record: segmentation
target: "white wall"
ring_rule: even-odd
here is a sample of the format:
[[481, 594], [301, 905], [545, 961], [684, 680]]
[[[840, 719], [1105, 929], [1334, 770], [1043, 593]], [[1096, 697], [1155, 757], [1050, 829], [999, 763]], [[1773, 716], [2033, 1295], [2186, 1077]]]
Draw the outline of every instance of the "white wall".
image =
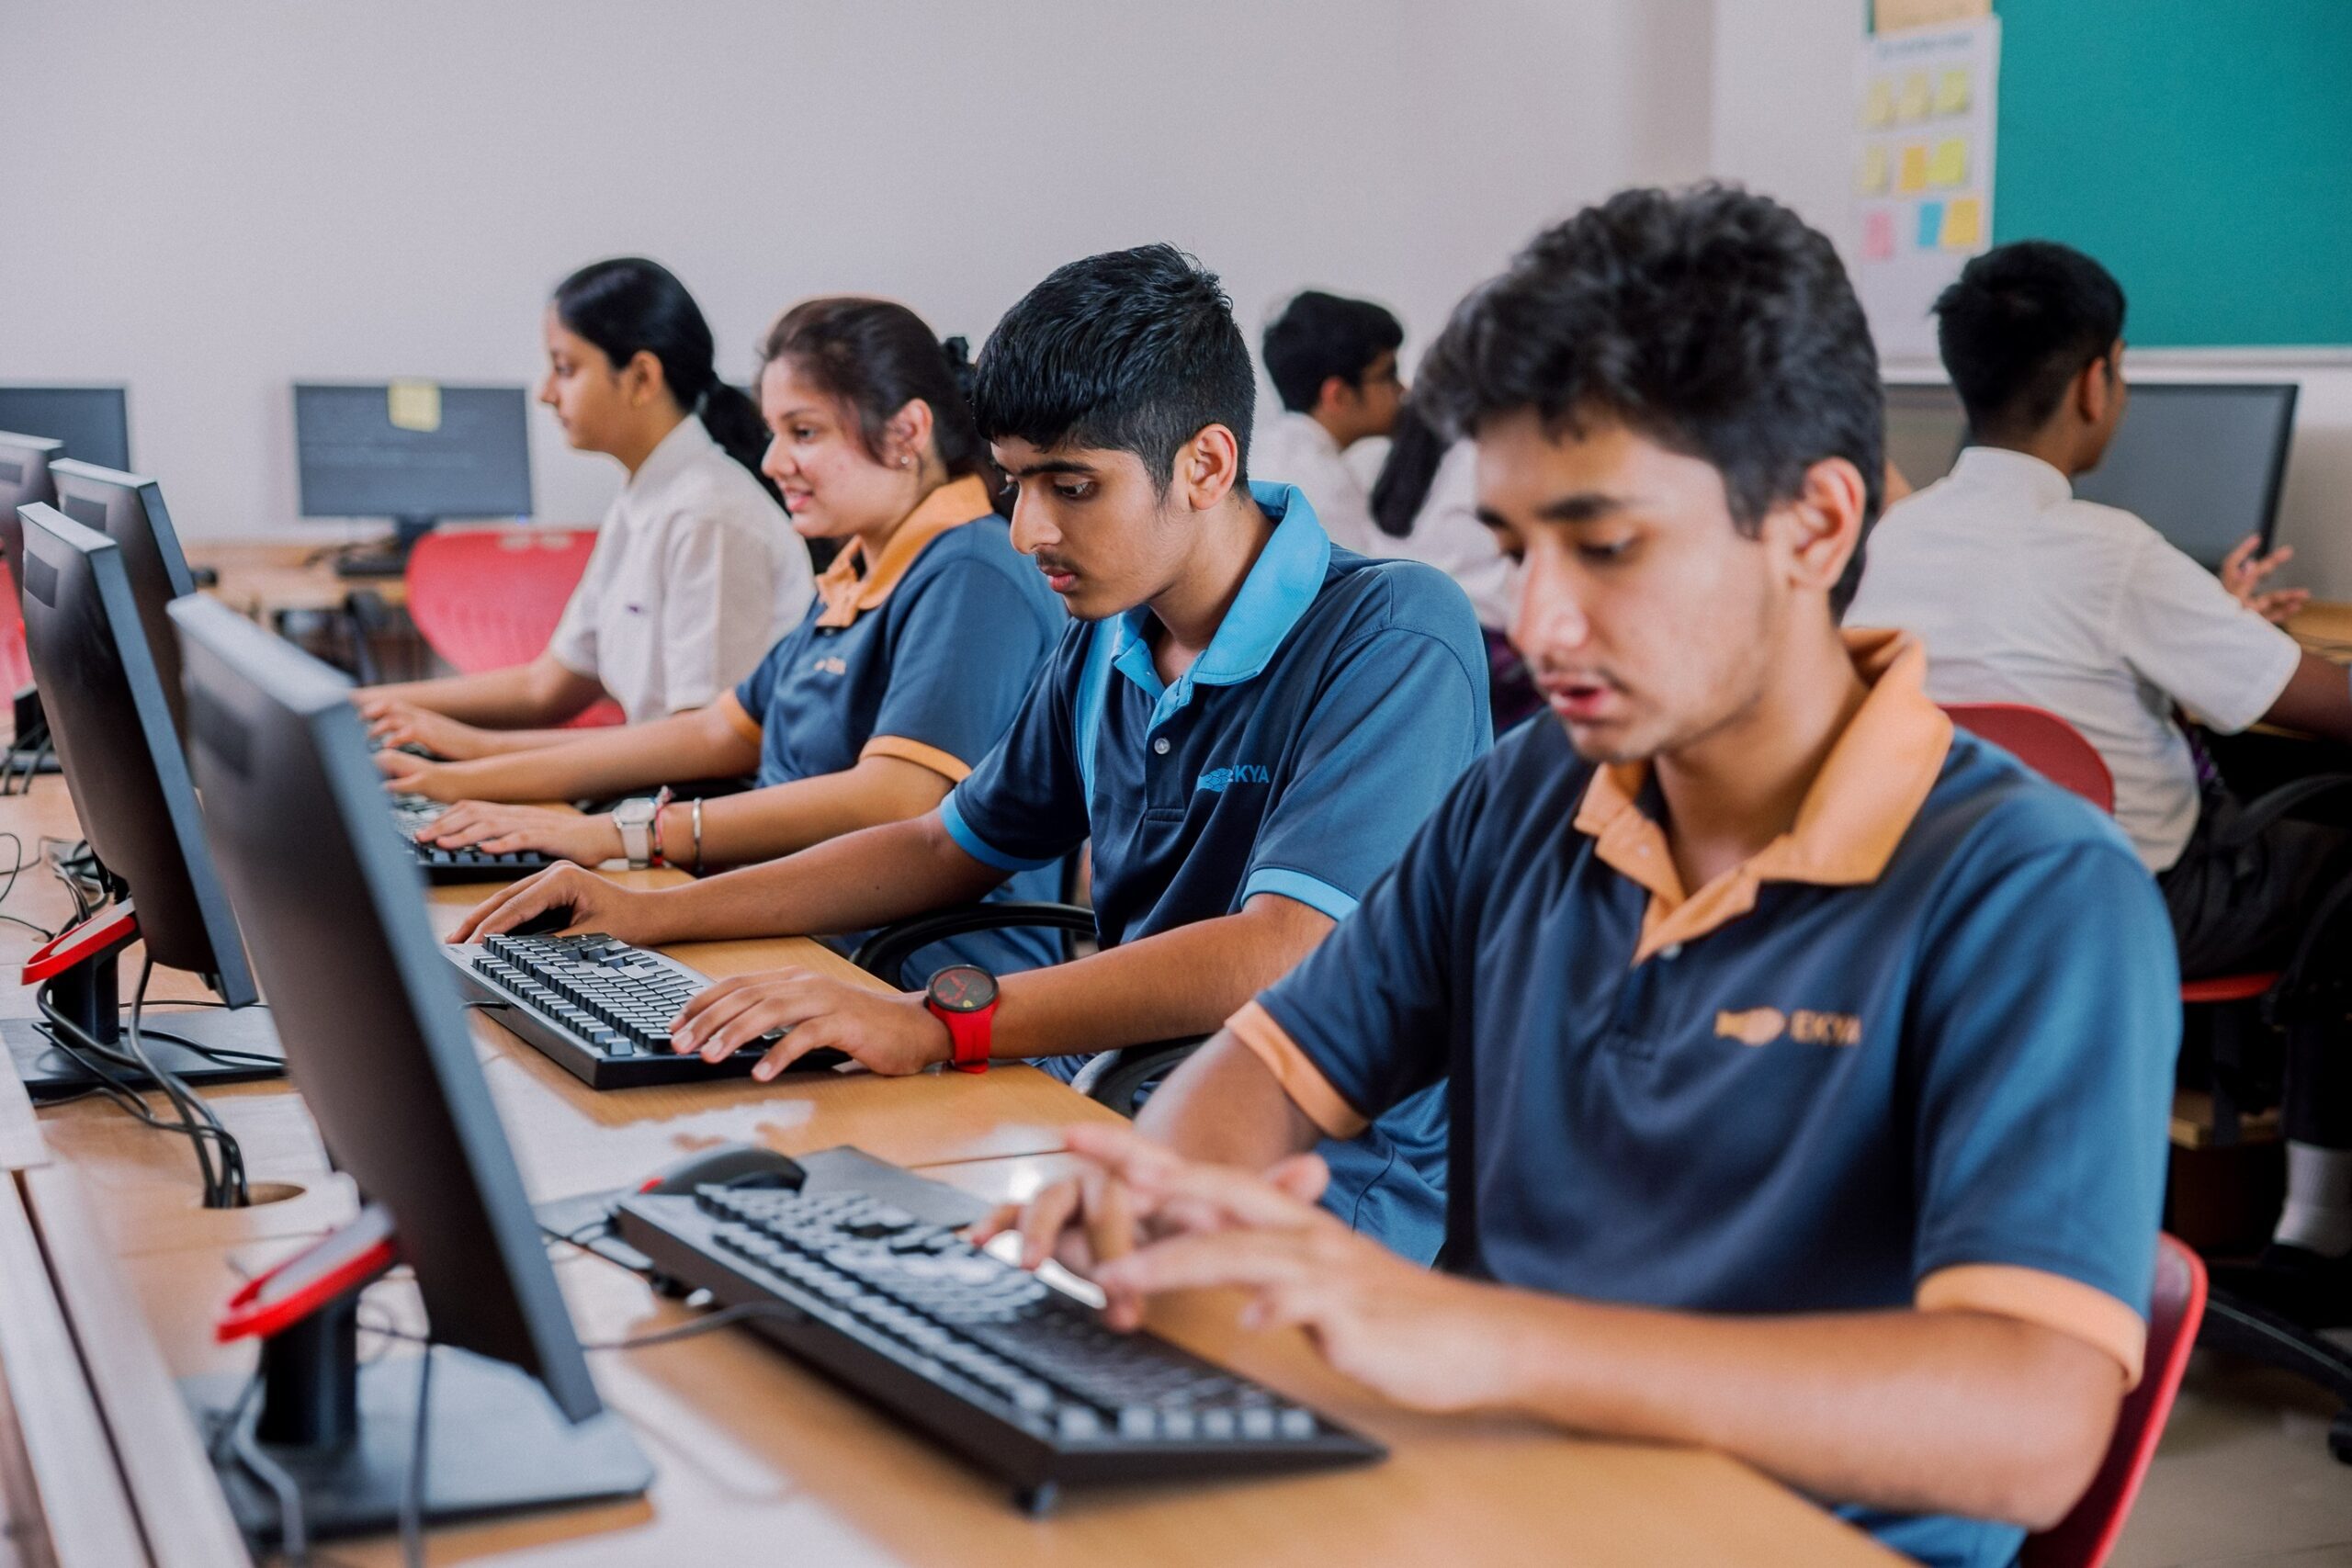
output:
[[[1001, 311], [1055, 264], [1100, 249], [1168, 238], [1223, 272], [1250, 335], [1282, 295], [1313, 282], [1391, 301], [1422, 347], [1463, 289], [1496, 268], [1543, 220], [1628, 181], [1692, 176], [1706, 160], [1705, 121], [1661, 104], [1651, 88], [1668, 71], [1703, 102], [1708, 0], [1197, 0], [1182, 7], [1078, 0], [699, 0], [657, 6], [596, 0], [404, 0], [398, 6], [320, 5], [300, 0], [81, 0], [12, 8], [7, 50], [24, 63], [0, 104], [0, 183], [17, 215], [0, 251], [0, 379], [129, 382], [135, 463], [164, 479], [184, 532], [245, 535], [291, 528], [296, 514], [288, 384], [299, 378], [534, 379], [542, 300], [564, 272], [596, 256], [640, 251], [671, 265], [702, 300], [732, 377], [748, 375], [753, 336], [794, 298], [842, 289], [892, 294], [977, 344]], [[543, 415], [533, 427], [540, 514], [593, 520], [618, 484], [610, 462], [571, 453]]]
[[[1780, 197], [1836, 239], [1851, 261], [1854, 240], [1849, 211], [1852, 93], [1862, 8], [1853, 0], [1714, 0], [1713, 24], [1715, 62], [1709, 140], [1711, 170]], [[2301, 382], [2296, 431], [2278, 520], [2278, 541], [2296, 547], [2298, 558], [2279, 581], [2311, 588], [2322, 598], [2352, 601], [2352, 351], [2133, 351], [2126, 357], [2129, 373], [2148, 378], [2292, 379]]]

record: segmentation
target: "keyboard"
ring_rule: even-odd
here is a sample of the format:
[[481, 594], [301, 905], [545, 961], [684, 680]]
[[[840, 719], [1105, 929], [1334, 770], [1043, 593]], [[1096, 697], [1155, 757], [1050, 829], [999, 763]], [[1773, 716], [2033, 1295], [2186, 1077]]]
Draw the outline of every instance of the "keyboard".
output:
[[448, 808], [446, 804], [421, 795], [396, 795], [392, 798], [392, 813], [397, 830], [430, 882], [436, 883], [510, 877], [518, 878], [561, 863], [559, 858], [534, 851], [491, 853], [476, 848], [453, 849], [419, 843], [415, 836]]
[[[499, 1022], [591, 1087], [599, 1089], [745, 1076], [782, 1033], [768, 1034], [718, 1064], [673, 1051], [669, 1024], [688, 999], [712, 985], [710, 978], [677, 961], [599, 933], [564, 936], [494, 935], [480, 942], [442, 948], [460, 970], [470, 999], [500, 1005]], [[796, 1071], [827, 1070], [846, 1059], [840, 1052], [812, 1051], [793, 1065]]]
[[1016, 1501], [1033, 1513], [1049, 1509], [1062, 1485], [1160, 1481], [1329, 1467], [1380, 1460], [1386, 1450], [1306, 1407], [1148, 1334], [1113, 1331], [1093, 1309], [941, 1227], [864, 1194], [712, 1188], [690, 1195], [632, 1195], [618, 1205], [617, 1235], [651, 1259], [656, 1275], [709, 1292], [720, 1307], [766, 1300], [791, 1310], [748, 1316], [743, 1324], [1013, 1487]]

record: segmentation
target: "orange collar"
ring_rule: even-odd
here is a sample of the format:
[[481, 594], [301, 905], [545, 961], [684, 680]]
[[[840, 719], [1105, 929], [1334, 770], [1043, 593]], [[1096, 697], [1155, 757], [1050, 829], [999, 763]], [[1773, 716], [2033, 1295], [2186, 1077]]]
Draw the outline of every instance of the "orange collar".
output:
[[1596, 769], [1575, 820], [1575, 829], [1594, 838], [1600, 860], [1651, 894], [1634, 962], [1637, 964], [1669, 945], [1695, 940], [1749, 912], [1764, 881], [1788, 881], [1828, 886], [1868, 885], [1879, 876], [1936, 782], [1950, 747], [1952, 723], [1925, 694], [1926, 652], [1917, 638], [1895, 631], [1848, 630], [1842, 635], [1858, 673], [1871, 688], [1805, 794], [1792, 829], [1693, 894], [1685, 894], [1663, 830], [1636, 804], [1650, 770], [1646, 761]]
[[815, 624], [822, 627], [842, 627], [853, 624], [859, 614], [881, 606], [922, 551], [940, 535], [991, 513], [986, 484], [977, 476], [966, 476], [935, 489], [901, 522], [869, 572], [858, 572], [864, 555], [863, 540], [854, 540], [815, 582], [824, 606]]

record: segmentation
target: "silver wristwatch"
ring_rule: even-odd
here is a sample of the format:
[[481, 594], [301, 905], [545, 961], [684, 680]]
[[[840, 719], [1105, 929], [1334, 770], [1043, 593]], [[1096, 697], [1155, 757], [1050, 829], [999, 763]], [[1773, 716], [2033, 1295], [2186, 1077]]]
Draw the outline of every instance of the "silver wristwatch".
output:
[[615, 807], [611, 815], [621, 834], [626, 856], [632, 868], [644, 868], [651, 863], [651, 829], [660, 807], [660, 802], [652, 797], [638, 797], [623, 801]]

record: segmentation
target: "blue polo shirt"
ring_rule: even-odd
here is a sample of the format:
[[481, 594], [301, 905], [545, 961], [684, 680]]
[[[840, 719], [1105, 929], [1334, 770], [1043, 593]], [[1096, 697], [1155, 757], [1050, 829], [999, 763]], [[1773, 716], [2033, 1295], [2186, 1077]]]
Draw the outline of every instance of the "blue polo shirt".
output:
[[[1275, 892], [1344, 920], [1465, 767], [1487, 750], [1489, 727], [1485, 653], [1476, 617], [1460, 588], [1426, 565], [1362, 558], [1333, 547], [1304, 497], [1290, 486], [1252, 485], [1253, 499], [1277, 525], [1209, 646], [1176, 682], [1164, 684], [1154, 669], [1146, 609], [1069, 629], [1002, 745], [950, 794], [942, 809], [947, 831], [977, 860], [1014, 872], [1053, 861], [1091, 837], [1096, 924], [1106, 946], [1239, 911], [1251, 896]], [[1442, 1226], [1442, 1096], [1431, 1090], [1324, 1149], [1334, 1174], [1325, 1202], [1357, 1228], [1421, 1260], [1433, 1257]]]
[[[2099, 814], [1951, 725], [1924, 696], [1925, 657], [1911, 639], [1857, 632], [1849, 640], [1873, 688], [1821, 772], [1791, 834], [1686, 898], [1658, 826], [1659, 798], [1638, 767], [1593, 769], [1546, 719], [1518, 729], [1461, 783], [1360, 911], [1232, 1026], [1331, 1136], [1446, 1081], [1453, 1119], [1446, 1267], [1515, 1286], [1600, 1301], [1723, 1314], [1963, 1308], [2041, 1322], [2111, 1352], [2123, 1380], [2138, 1376], [2163, 1185], [2178, 1014], [2175, 953], [2163, 901], [2124, 836]], [[1892, 1547], [1938, 1564], [2008, 1564], [2024, 1532], [1982, 1520], [1841, 1510]]]
[[[873, 564], [853, 545], [819, 581], [818, 602], [721, 705], [731, 723], [761, 747], [757, 784], [763, 786], [844, 772], [867, 756], [884, 755], [914, 761], [958, 783], [1001, 739], [1068, 617], [1035, 566], [1012, 547], [1007, 525], [991, 512], [981, 481], [966, 478], [938, 489], [905, 521]], [[1055, 934], [1023, 928], [959, 937], [916, 953], [900, 979], [919, 986], [939, 966], [966, 961], [1001, 975], [1056, 962], [1060, 955]], [[1011, 877], [991, 898], [1053, 899], [1061, 896], [1057, 870], [1043, 864]]]

